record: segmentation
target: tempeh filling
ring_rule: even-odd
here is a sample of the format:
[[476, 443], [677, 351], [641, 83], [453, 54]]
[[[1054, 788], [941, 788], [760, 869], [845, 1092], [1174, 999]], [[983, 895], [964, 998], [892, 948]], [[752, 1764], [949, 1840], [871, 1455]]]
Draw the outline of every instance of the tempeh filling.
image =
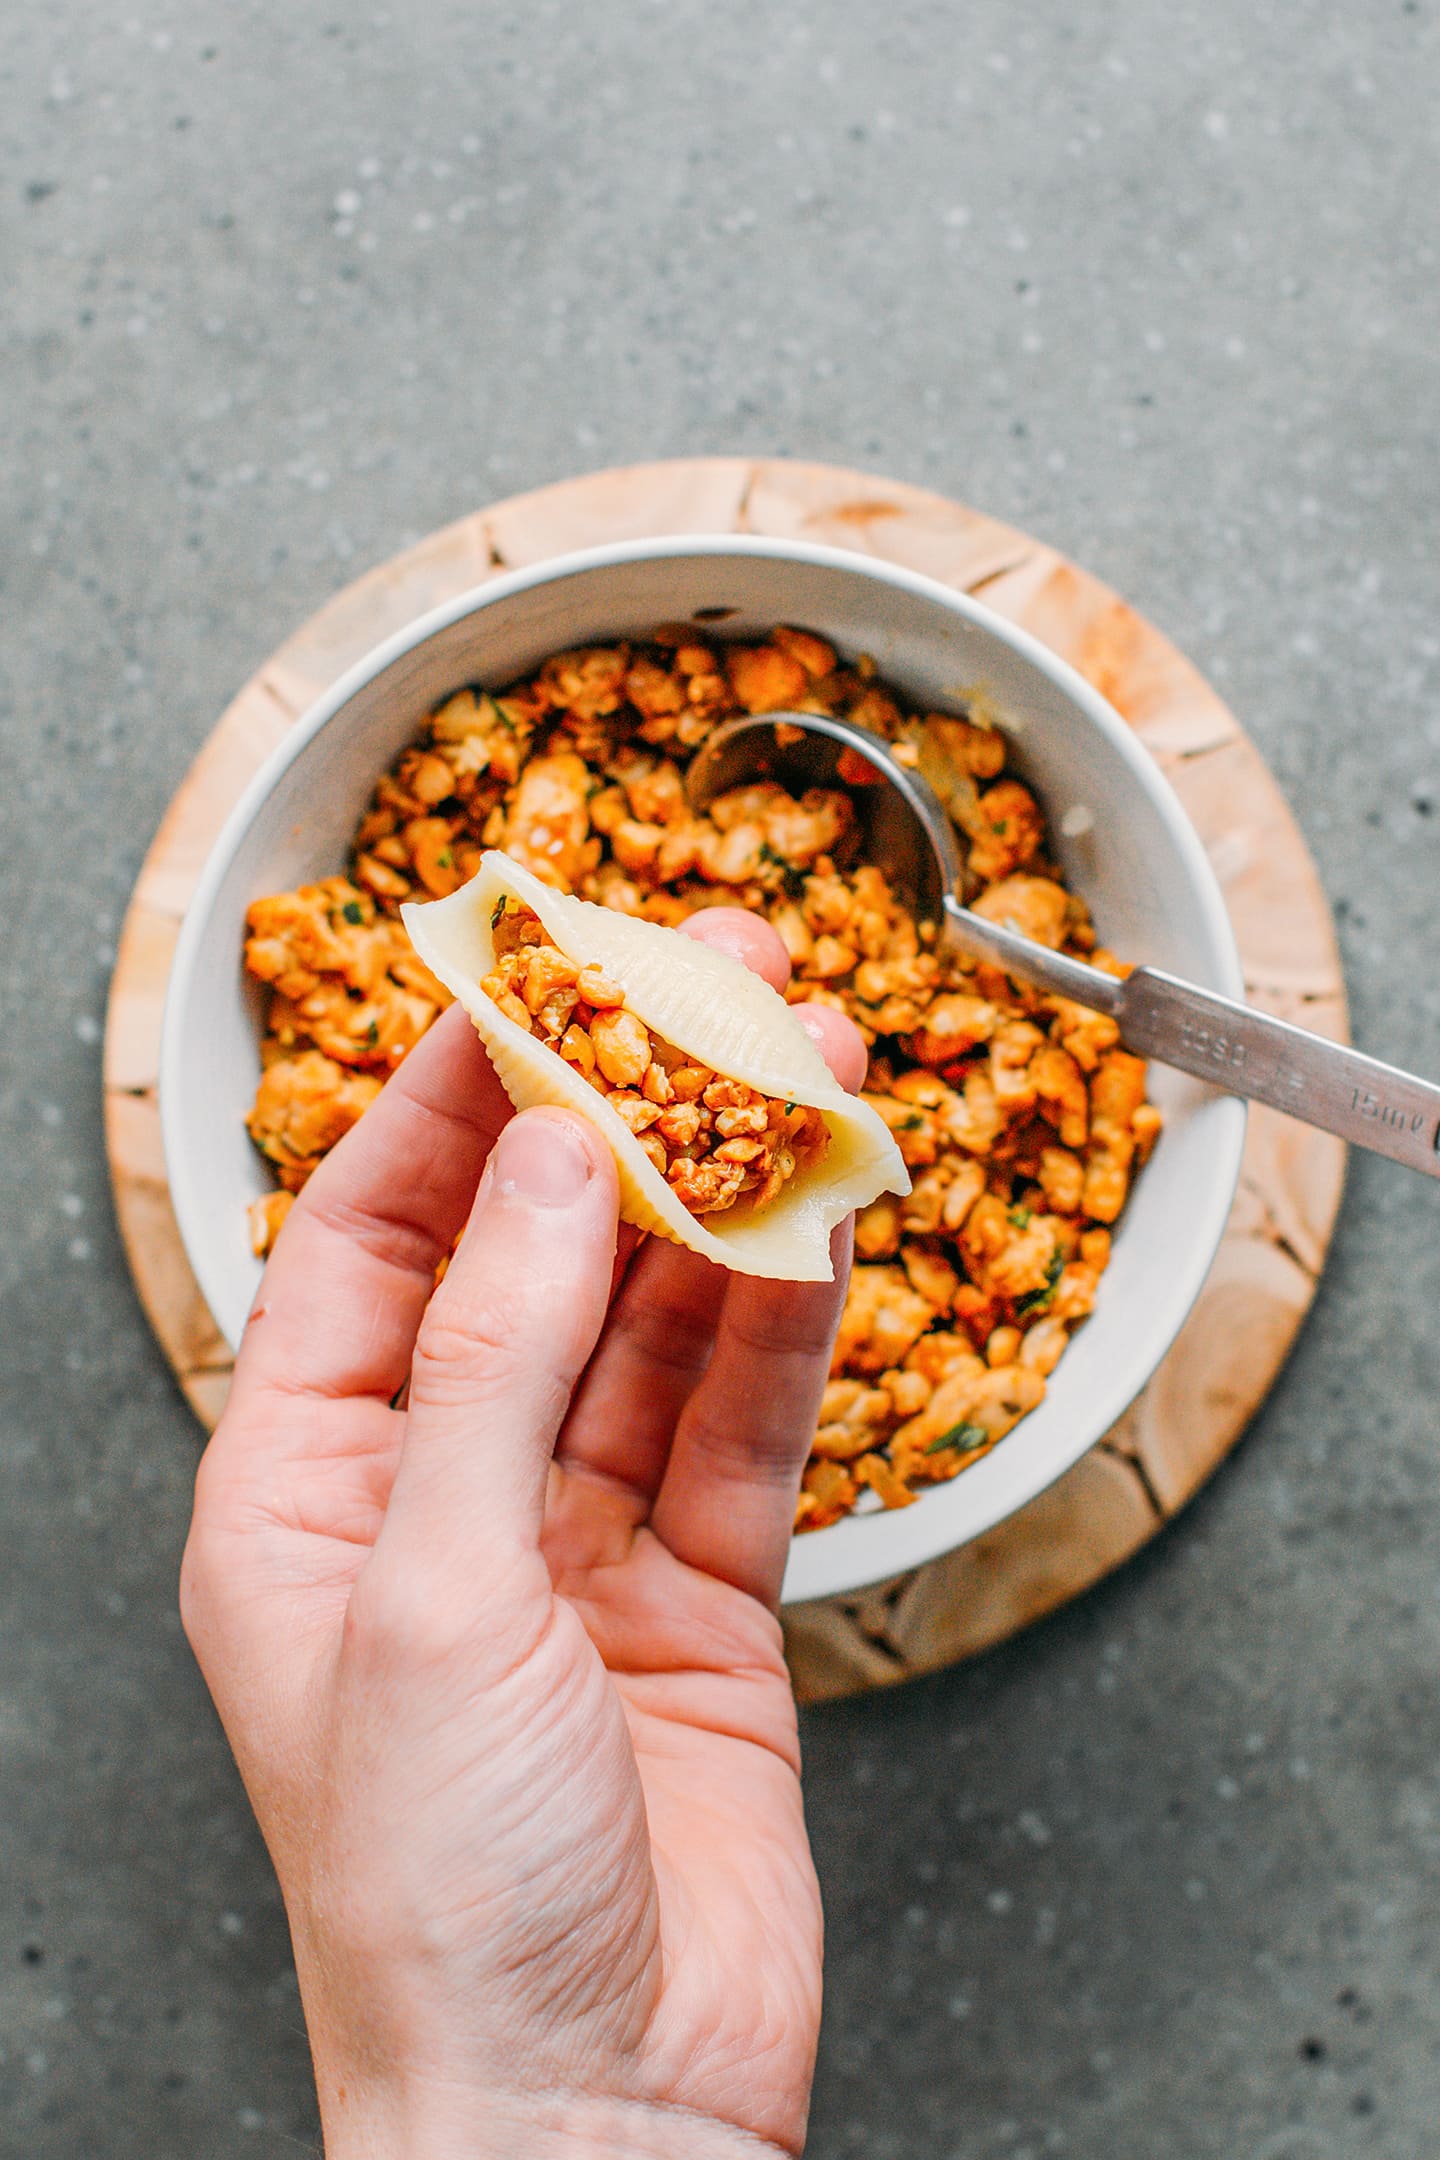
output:
[[819, 1163], [828, 1148], [830, 1132], [819, 1109], [775, 1098], [719, 1073], [666, 1042], [625, 1006], [625, 990], [595, 965], [578, 964], [558, 949], [531, 908], [512, 899], [501, 903], [493, 924], [495, 965], [480, 986], [506, 1016], [564, 1059], [600, 1094], [636, 1137], [642, 1150], [688, 1211], [697, 1216], [717, 1214], [743, 1204], [749, 1213], [767, 1207], [796, 1173]]

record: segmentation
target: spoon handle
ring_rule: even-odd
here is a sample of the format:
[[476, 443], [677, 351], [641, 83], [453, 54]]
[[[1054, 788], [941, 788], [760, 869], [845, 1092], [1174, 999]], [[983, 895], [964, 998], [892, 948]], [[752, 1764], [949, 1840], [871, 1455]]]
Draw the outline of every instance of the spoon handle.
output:
[[968, 956], [987, 961], [1028, 984], [1118, 1019], [1123, 986], [1121, 980], [1083, 961], [1044, 946], [1018, 930], [985, 919], [948, 894], [943, 900], [943, 933], [950, 943]]
[[1124, 982], [1116, 1016], [1127, 1048], [1211, 1081], [1227, 1092], [1275, 1107], [1304, 1122], [1433, 1177], [1440, 1175], [1440, 1087], [1323, 1037], [1144, 966]]
[[1211, 1082], [1227, 1093], [1260, 1102], [1429, 1176], [1440, 1178], [1440, 1087], [1346, 1047], [1149, 967], [1139, 967], [1123, 982], [1073, 957], [1051, 951], [1017, 932], [989, 923], [947, 897], [944, 916], [948, 937], [962, 950], [1004, 968], [1019, 979], [1114, 1017], [1129, 1050]]

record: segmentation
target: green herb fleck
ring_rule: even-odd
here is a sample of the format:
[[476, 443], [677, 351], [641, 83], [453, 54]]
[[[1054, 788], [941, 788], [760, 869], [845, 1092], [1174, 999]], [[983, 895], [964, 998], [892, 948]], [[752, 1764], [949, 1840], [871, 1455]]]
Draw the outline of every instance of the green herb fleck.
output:
[[897, 1129], [902, 1132], [922, 1129], [926, 1122], [924, 1116], [918, 1113], [909, 1116], [902, 1120]]
[[362, 903], [352, 900], [344, 903], [341, 911], [346, 922], [355, 926], [363, 926], [365, 919], [365, 915]]
[[379, 1036], [379, 1029], [378, 1022], [372, 1021], [367, 1028], [366, 1037], [367, 1047], [373, 1048], [378, 1044]]
[[792, 900], [798, 900], [803, 897], [806, 881], [806, 875], [789, 862], [766, 842], [762, 841], [757, 852], [759, 862], [779, 871], [786, 896]]
[[454, 859], [452, 850], [447, 847], [438, 852], [436, 859], [438, 866], [448, 869], [453, 866]]
[[946, 1450], [968, 1451], [988, 1442], [990, 1435], [984, 1426], [970, 1422], [959, 1422], [926, 1447], [924, 1452], [928, 1456]]
[[502, 895], [495, 904], [490, 917], [490, 926], [493, 931], [498, 925], [505, 912], [507, 903], [506, 898]]
[[1014, 1309], [1017, 1317], [1043, 1313], [1052, 1303], [1059, 1280], [1065, 1265], [1064, 1253], [1057, 1247], [1047, 1264], [1045, 1285], [1030, 1292], [1016, 1300]]
[[787, 1116], [793, 1113], [797, 1106], [793, 1100], [787, 1101], [784, 1105], [784, 1111]]
[[1028, 1228], [1033, 1218], [1032, 1211], [1021, 1204], [1011, 1208], [1009, 1212], [1009, 1220], [1017, 1228], [1023, 1230]]

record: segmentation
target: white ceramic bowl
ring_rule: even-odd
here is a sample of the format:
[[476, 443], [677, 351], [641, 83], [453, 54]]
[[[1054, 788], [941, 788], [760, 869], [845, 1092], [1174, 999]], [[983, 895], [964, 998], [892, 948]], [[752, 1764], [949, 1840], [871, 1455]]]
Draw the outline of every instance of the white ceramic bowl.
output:
[[[560, 648], [647, 633], [656, 623], [728, 608], [723, 635], [752, 635], [780, 621], [812, 627], [849, 655], [872, 653], [883, 676], [921, 706], [943, 707], [978, 687], [991, 698], [1048, 813], [1066, 869], [1110, 946], [1231, 995], [1243, 994], [1238, 957], [1218, 886], [1179, 802], [1117, 714], [1092, 688], [1033, 639], [942, 584], [868, 558], [806, 544], [722, 536], [617, 544], [500, 577], [423, 618], [362, 661], [304, 716], [238, 801], [201, 876], [176, 951], [165, 1014], [160, 1093], [169, 1186], [192, 1267], [220, 1329], [237, 1343], [260, 1276], [248, 1246], [244, 1209], [270, 1182], [242, 1123], [256, 1084], [262, 996], [242, 970], [243, 915], [254, 898], [340, 869], [374, 783], [444, 696], [474, 680], [500, 687]], [[1105, 1432], [1145, 1384], [1191, 1309], [1217, 1247], [1236, 1185], [1245, 1124], [1244, 1106], [1178, 1074], [1155, 1070], [1152, 1091], [1165, 1112], [1165, 1130], [1124, 1214], [1095, 1313], [1068, 1347], [1044, 1402], [989, 1457], [904, 1510], [860, 1514], [795, 1541], [785, 1583], [787, 1602], [846, 1591], [914, 1566], [985, 1531], [1049, 1485]], [[1079, 804], [1094, 812], [1094, 827], [1080, 840], [1060, 838], [1063, 812]]]

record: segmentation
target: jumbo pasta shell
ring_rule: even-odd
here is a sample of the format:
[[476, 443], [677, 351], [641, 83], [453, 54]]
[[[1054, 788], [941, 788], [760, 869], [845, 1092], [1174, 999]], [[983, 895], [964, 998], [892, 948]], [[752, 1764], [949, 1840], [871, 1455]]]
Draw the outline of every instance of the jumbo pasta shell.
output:
[[[895, 1142], [876, 1112], [838, 1086], [813, 1041], [779, 993], [735, 959], [651, 923], [557, 892], [497, 851], [489, 851], [472, 881], [442, 901], [405, 906], [402, 917], [417, 954], [469, 1012], [511, 1101], [520, 1109], [542, 1104], [563, 1105], [588, 1119], [609, 1141], [619, 1170], [622, 1212], [626, 1219], [741, 1273], [787, 1280], [830, 1281], [829, 1234], [848, 1212], [887, 1191], [906, 1193], [910, 1180]], [[831, 1137], [822, 1158], [796, 1172], [763, 1211], [730, 1210], [700, 1219], [684, 1206], [621, 1118], [569, 1063], [505, 1014], [480, 986], [497, 964], [493, 920], [510, 897], [531, 909], [558, 950], [577, 965], [595, 965], [625, 990], [625, 1005], [657, 1036], [685, 1055], [766, 1095], [819, 1110]]]

